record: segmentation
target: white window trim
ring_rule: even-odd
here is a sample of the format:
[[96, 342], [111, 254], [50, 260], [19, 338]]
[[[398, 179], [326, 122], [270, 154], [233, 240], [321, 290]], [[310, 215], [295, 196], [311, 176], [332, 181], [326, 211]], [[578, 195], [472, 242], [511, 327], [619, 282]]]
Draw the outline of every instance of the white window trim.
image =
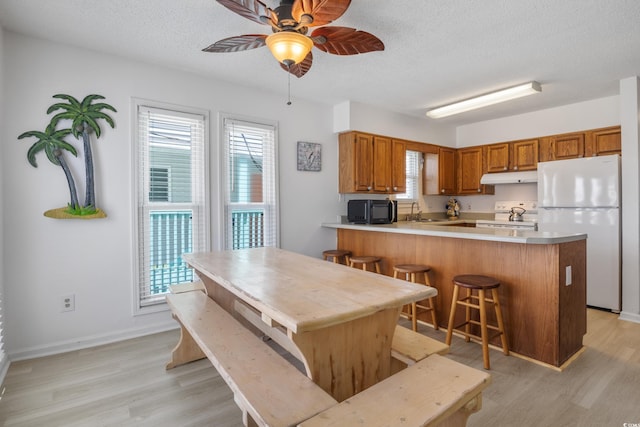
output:
[[216, 225], [216, 232], [214, 238], [213, 245], [217, 248], [222, 250], [225, 246], [225, 227], [226, 215], [225, 210], [226, 174], [227, 166], [225, 163], [225, 128], [224, 123], [226, 119], [243, 121], [265, 126], [271, 126], [274, 130], [274, 157], [276, 161], [274, 166], [276, 211], [275, 213], [277, 228], [275, 235], [275, 247], [280, 247], [281, 224], [280, 219], [280, 205], [279, 152], [279, 129], [277, 121], [271, 121], [254, 117], [221, 112], [218, 116], [218, 121], [217, 174], [217, 190], [215, 193], [217, 208], [217, 213], [219, 220]]
[[169, 310], [167, 303], [163, 303], [140, 307], [138, 282], [139, 278], [138, 239], [139, 228], [138, 223], [138, 201], [137, 182], [139, 174], [138, 149], [137, 139], [138, 135], [138, 107], [148, 107], [167, 110], [178, 115], [181, 112], [189, 114], [200, 115], [204, 116], [203, 135], [204, 139], [203, 154], [205, 161], [203, 175], [205, 183], [204, 217], [203, 222], [206, 250], [210, 249], [211, 245], [210, 222], [210, 196], [211, 190], [209, 173], [210, 167], [209, 149], [210, 141], [209, 135], [210, 115], [208, 110], [161, 102], [135, 97], [132, 99], [131, 118], [131, 163], [132, 177], [131, 182], [136, 185], [131, 185], [131, 222], [132, 272], [131, 293], [132, 314], [136, 316]]

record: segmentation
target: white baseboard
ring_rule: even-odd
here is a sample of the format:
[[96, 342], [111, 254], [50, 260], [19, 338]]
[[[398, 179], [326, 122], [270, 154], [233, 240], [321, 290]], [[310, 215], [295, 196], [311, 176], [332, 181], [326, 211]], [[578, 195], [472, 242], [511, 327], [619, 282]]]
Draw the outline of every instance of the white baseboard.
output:
[[137, 328], [124, 330], [106, 334], [84, 337], [72, 340], [49, 344], [44, 346], [28, 348], [9, 353], [8, 357], [10, 361], [16, 361], [30, 359], [73, 351], [125, 340], [170, 330], [177, 329], [178, 325], [172, 318], [170, 320], [141, 328]]
[[627, 312], [622, 311], [620, 314], [619, 319], [622, 320], [638, 323], [640, 323], [640, 314]]
[[[0, 366], [0, 385], [4, 383], [4, 380], [10, 365], [10, 361], [9, 361], [8, 357], [5, 356], [3, 360], [1, 361]], [[0, 400], [2, 397], [2, 395], [4, 391], [3, 389], [0, 389]]]

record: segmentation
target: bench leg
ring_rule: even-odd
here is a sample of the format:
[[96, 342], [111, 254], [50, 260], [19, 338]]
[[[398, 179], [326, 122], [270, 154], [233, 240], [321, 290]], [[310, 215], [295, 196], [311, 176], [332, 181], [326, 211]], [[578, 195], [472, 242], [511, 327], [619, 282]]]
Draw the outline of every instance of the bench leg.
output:
[[180, 324], [180, 338], [177, 344], [172, 351], [170, 360], [166, 365], [166, 370], [194, 361], [206, 358], [206, 355], [205, 355], [179, 320], [174, 315], [174, 319]]
[[476, 396], [468, 401], [465, 405], [455, 412], [446, 418], [441, 422], [436, 425], [439, 427], [466, 427], [469, 416], [474, 413], [480, 411], [482, 404], [482, 397], [480, 393]]

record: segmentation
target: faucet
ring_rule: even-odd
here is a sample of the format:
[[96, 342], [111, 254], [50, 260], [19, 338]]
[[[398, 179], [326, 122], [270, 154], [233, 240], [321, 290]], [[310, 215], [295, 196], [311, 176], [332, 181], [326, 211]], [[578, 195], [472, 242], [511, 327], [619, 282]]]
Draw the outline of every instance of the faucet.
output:
[[413, 201], [411, 205], [411, 213], [409, 219], [411, 220], [415, 220], [416, 218], [414, 216], [414, 205], [418, 206], [416, 201]]

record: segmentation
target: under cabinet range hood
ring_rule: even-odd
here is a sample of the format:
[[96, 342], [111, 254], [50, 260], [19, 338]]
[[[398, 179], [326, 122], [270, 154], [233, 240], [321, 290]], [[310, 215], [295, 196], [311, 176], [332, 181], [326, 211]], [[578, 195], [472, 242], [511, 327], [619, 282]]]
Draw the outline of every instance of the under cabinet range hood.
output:
[[512, 172], [496, 173], [484, 174], [481, 178], [480, 183], [486, 185], [508, 184], [529, 183], [537, 183], [537, 171], [526, 171], [524, 172]]

